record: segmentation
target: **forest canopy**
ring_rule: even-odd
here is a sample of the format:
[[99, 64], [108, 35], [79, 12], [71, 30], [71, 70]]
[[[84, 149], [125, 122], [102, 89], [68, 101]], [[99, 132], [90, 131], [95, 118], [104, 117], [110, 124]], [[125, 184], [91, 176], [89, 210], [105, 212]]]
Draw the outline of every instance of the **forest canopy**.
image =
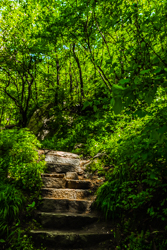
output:
[[70, 104], [82, 104], [86, 102], [85, 106], [90, 106], [89, 100], [95, 100], [94, 110], [99, 103], [106, 103], [112, 105], [115, 113], [119, 114], [124, 107], [131, 107], [143, 103], [150, 104], [155, 96], [158, 86], [166, 87], [166, 46], [166, 1], [157, 1], [114, 1], [40, 1], [30, 0], [24, 1], [1, 1], [0, 30], [0, 80], [1, 101], [0, 110], [0, 123], [5, 124], [9, 119], [12, 124], [19, 123], [21, 127], [26, 127], [30, 118], [35, 110], [49, 102], [62, 106], [66, 103]]

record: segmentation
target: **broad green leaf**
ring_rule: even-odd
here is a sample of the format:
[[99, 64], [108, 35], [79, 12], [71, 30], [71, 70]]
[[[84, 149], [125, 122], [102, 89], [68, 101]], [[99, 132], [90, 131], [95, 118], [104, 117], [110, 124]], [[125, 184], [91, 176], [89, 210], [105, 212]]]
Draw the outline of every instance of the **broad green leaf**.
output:
[[144, 70], [139, 73], [142, 75], [146, 74], [150, 72], [150, 69], [146, 69], [148, 70]]
[[125, 88], [119, 85], [115, 84], [112, 86], [112, 88], [113, 92], [117, 91], [121, 91], [125, 90]]
[[93, 105], [93, 109], [95, 113], [98, 109], [96, 105]]
[[139, 77], [135, 77], [134, 82], [136, 85], [140, 84], [141, 81]]
[[4, 239], [0, 239], [0, 243], [5, 243], [6, 241]]
[[152, 73], [156, 74], [160, 73], [162, 69], [161, 67], [157, 69]]
[[123, 107], [121, 98], [115, 98], [115, 103], [113, 107], [114, 112], [116, 115], [120, 113], [122, 111]]
[[157, 180], [158, 179], [156, 175], [153, 173], [151, 173], [150, 176], [151, 179], [153, 179]]
[[84, 104], [82, 109], [83, 111], [86, 107], [91, 106], [91, 103], [88, 101], [84, 102]]
[[167, 132], [167, 125], [164, 125], [164, 126], [160, 128], [157, 132], [161, 134], [165, 134], [163, 133]]
[[118, 82], [122, 84], [123, 84], [131, 82], [130, 81], [130, 79], [122, 79]]

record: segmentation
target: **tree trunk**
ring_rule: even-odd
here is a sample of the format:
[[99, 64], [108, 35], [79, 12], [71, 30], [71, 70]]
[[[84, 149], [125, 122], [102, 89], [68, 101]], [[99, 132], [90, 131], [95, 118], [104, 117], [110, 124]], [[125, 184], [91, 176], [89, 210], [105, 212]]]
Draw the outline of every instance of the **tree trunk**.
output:
[[83, 82], [82, 73], [81, 66], [79, 60], [79, 59], [76, 54], [75, 51], [75, 42], [73, 45], [73, 54], [77, 64], [79, 71], [80, 80], [81, 92], [81, 101], [82, 103], [82, 98], [84, 98]]
[[57, 76], [57, 84], [55, 96], [55, 105], [58, 105], [58, 93], [60, 82], [60, 76], [59, 78], [60, 69], [59, 60], [57, 54], [56, 56], [56, 62]]

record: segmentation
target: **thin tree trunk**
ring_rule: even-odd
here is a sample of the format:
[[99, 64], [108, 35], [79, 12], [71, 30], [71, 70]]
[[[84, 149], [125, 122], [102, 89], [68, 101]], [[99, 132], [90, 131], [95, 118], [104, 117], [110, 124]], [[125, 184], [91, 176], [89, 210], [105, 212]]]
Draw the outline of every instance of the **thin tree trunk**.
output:
[[55, 105], [59, 104], [58, 103], [58, 91], [60, 83], [60, 76], [59, 78], [60, 69], [59, 60], [57, 54], [56, 57], [56, 62], [57, 76], [57, 84], [55, 96]]
[[70, 84], [70, 92], [71, 102], [73, 99], [72, 95], [72, 91], [73, 83], [72, 85], [73, 81], [71, 69], [71, 60], [70, 62], [69, 70]]
[[75, 51], [75, 43], [73, 43], [73, 54], [77, 64], [79, 71], [80, 80], [81, 92], [81, 101], [82, 103], [82, 98], [84, 98], [83, 82], [82, 72], [81, 67], [79, 60], [79, 59], [76, 54]]

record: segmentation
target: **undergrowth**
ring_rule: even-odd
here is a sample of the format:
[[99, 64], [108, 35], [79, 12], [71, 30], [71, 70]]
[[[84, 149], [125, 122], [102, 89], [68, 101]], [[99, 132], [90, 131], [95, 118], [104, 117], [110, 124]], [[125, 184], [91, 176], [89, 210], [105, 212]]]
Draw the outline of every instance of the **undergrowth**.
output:
[[36, 137], [26, 129], [13, 129], [11, 130], [1, 130], [0, 133], [0, 249], [4, 249], [13, 250], [11, 249], [25, 250], [34, 249], [32, 240], [30, 239], [28, 231], [32, 228], [34, 228], [36, 223], [32, 221], [34, 211], [38, 203], [39, 193], [42, 184], [41, 175], [45, 168], [45, 163], [43, 159], [39, 159], [37, 148], [41, 146]]

